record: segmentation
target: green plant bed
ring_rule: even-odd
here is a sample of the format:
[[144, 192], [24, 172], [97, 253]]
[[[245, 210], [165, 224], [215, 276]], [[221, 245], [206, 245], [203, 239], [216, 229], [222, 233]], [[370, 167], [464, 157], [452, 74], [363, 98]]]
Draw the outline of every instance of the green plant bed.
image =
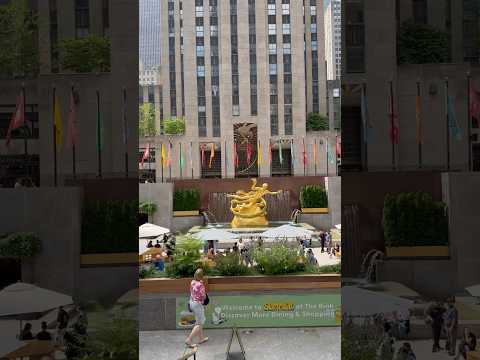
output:
[[199, 210], [200, 206], [200, 193], [198, 189], [192, 189], [179, 189], [175, 190], [174, 194], [173, 205], [173, 211], [192, 211]]
[[277, 244], [273, 244], [270, 248], [256, 248], [253, 252], [253, 259], [256, 263], [255, 268], [260, 274], [271, 275], [276, 275], [300, 272], [304, 271], [305, 267], [305, 259], [299, 257], [296, 248], [289, 246], [285, 241]]
[[151, 202], [140, 202], [139, 207], [139, 213], [150, 215], [156, 212], [157, 210], [157, 206], [155, 203]]
[[323, 187], [316, 185], [306, 185], [301, 188], [300, 195], [300, 202], [301, 208], [328, 208], [328, 196], [326, 191]]
[[207, 264], [201, 262], [201, 251], [203, 248], [203, 241], [189, 237], [179, 237], [176, 242], [176, 246], [172, 257], [172, 261], [166, 264], [165, 271], [167, 276], [173, 278], [192, 277], [196, 270], [201, 267], [207, 275], [210, 269]]
[[216, 265], [213, 271], [217, 273], [221, 276], [239, 276], [252, 275], [255, 273], [254, 269], [249, 267], [242, 263], [239, 254], [232, 253], [225, 256], [219, 256], [215, 259]]
[[41, 243], [39, 238], [36, 234], [27, 232], [22, 232], [20, 233], [14, 233], [5, 235], [0, 238], [0, 257], [4, 257], [16, 259], [22, 259], [31, 258], [38, 254], [41, 250]]
[[165, 119], [164, 122], [164, 131], [165, 135], [181, 135], [185, 134], [185, 123], [184, 119], [180, 118], [176, 118], [172, 119]]
[[110, 38], [93, 35], [90, 36], [76, 39], [76, 38], [61, 40], [59, 48], [60, 52], [60, 59], [63, 69], [79, 73], [104, 72], [110, 72]]
[[383, 219], [383, 227], [386, 247], [404, 247], [427, 246], [444, 246], [448, 245], [448, 222], [446, 205], [442, 202], [434, 201], [431, 195], [423, 192], [418, 192], [414, 193], [402, 193], [394, 195], [389, 194], [384, 198]]

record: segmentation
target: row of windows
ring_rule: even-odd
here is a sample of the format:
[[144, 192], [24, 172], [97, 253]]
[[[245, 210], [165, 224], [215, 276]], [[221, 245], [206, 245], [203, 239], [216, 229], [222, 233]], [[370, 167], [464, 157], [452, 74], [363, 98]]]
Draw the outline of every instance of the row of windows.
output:
[[239, 83], [238, 60], [238, 44], [237, 21], [237, 0], [230, 0], [230, 8], [231, 46], [231, 56], [232, 78], [232, 113], [235, 117], [240, 115], [239, 97]]
[[176, 91], [176, 74], [175, 51], [175, 29], [174, 6], [174, 0], [168, 0], [168, 8], [169, 12], [168, 17], [169, 46], [169, 74], [170, 96], [170, 113], [172, 117], [177, 116]]
[[220, 137], [220, 104], [219, 81], [219, 68], [218, 45], [218, 25], [217, 0], [209, 0], [210, 10], [210, 45], [212, 50], [212, 54], [210, 59], [211, 63], [211, 72], [212, 94], [212, 121], [213, 137]]
[[203, 0], [195, 0], [196, 30], [196, 38], [197, 82], [197, 100], [198, 122], [198, 133], [199, 137], [206, 137], [207, 135], [206, 98], [205, 81], [205, 65], [204, 32], [204, 24], [203, 17], [204, 15]]
[[258, 112], [257, 84], [257, 75], [256, 42], [256, 27], [255, 0], [248, 0], [249, 22], [249, 47], [250, 69], [250, 95], [251, 115], [256, 116]]

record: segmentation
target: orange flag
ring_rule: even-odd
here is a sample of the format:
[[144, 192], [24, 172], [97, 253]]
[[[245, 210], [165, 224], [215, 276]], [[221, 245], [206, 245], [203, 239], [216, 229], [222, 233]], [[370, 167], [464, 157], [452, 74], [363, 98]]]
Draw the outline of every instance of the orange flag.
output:
[[213, 167], [212, 166], [213, 161], [215, 156], [215, 147], [214, 143], [211, 143], [210, 146], [210, 151], [211, 149], [210, 153], [209, 168]]

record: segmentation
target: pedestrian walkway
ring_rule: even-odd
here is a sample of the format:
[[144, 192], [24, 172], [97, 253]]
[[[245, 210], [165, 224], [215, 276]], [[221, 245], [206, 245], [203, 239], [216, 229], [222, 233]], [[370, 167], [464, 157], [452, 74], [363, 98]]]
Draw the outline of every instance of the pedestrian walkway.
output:
[[[341, 360], [341, 328], [297, 328], [253, 329], [251, 333], [240, 328], [239, 330], [248, 360]], [[188, 331], [180, 330], [164, 331], [140, 332], [140, 360], [174, 360], [180, 358], [185, 348], [184, 343]], [[225, 360], [227, 344], [230, 338], [231, 329], [217, 329], [204, 331], [209, 338], [208, 342], [199, 346], [196, 360]], [[231, 352], [240, 352], [239, 346], [234, 337]]]

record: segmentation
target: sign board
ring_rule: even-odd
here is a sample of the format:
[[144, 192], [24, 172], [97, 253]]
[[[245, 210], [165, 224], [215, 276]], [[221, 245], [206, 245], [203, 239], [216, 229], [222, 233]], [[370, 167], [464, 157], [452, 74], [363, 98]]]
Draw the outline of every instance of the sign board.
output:
[[[245, 296], [241, 295], [233, 296], [210, 296], [210, 303], [205, 308], [206, 321], [204, 325], [205, 328], [259, 327], [275, 327], [338, 326], [341, 321], [341, 293], [333, 293], [311, 294], [269, 295]], [[176, 324], [178, 329], [189, 328], [195, 323], [194, 314], [188, 311], [188, 297], [176, 298]]]

